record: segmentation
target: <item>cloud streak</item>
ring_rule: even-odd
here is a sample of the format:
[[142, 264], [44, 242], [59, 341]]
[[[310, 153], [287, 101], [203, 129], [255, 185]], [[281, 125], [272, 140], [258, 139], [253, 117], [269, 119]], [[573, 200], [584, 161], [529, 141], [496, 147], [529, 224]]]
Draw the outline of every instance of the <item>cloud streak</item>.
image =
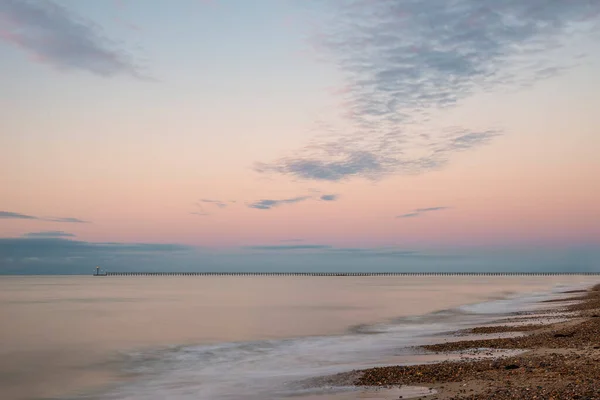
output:
[[23, 237], [30, 238], [58, 238], [75, 237], [76, 235], [67, 232], [61, 231], [43, 231], [39, 232], [32, 232], [24, 234]]
[[53, 222], [70, 223], [89, 223], [89, 221], [82, 220], [77, 218], [67, 217], [65, 218], [54, 218], [47, 219], [45, 220]]
[[421, 216], [426, 213], [427, 213], [449, 209], [449, 207], [441, 206], [437, 206], [439, 207], [418, 208], [409, 213], [407, 213], [400, 215], [396, 216], [396, 218], [401, 218], [399, 219], [408, 218], [413, 218]]
[[302, 251], [303, 254], [310, 254], [331, 257], [337, 257], [344, 256], [370, 258], [408, 258], [429, 257], [430, 255], [425, 254], [410, 250], [394, 248], [354, 248], [336, 247], [328, 245], [310, 244], [304, 245], [271, 245], [249, 246], [242, 249], [269, 252], [273, 252]]
[[598, 34], [600, 3], [587, 0], [533, 0], [529, 1], [507, 0], [434, 0], [425, 2], [418, 0], [347, 0], [326, 2], [330, 5], [331, 17], [314, 39], [318, 49], [347, 76], [348, 83], [339, 94], [343, 99], [344, 126], [329, 131], [292, 155], [269, 163], [256, 163], [255, 170], [260, 173], [276, 173], [309, 180], [340, 181], [354, 177], [377, 179], [390, 174], [418, 174], [444, 167], [456, 153], [485, 145], [504, 132], [499, 127], [450, 127], [435, 130], [429, 125], [432, 118], [442, 110], [452, 108], [479, 91], [518, 89], [557, 75], [576, 64], [577, 57], [549, 57], [555, 51], [573, 47], [564, 39], [575, 40]]
[[135, 243], [120, 243], [112, 242], [100, 243], [70, 240], [62, 238], [50, 237], [37, 237], [35, 238], [0, 238], [0, 258], [5, 257], [19, 258], [28, 257], [46, 258], [61, 257], [91, 256], [103, 254], [142, 253], [168, 253], [184, 251], [188, 251], [193, 248], [181, 245], [171, 244]]
[[37, 217], [23, 214], [19, 213], [4, 211], [0, 211], [0, 219], [16, 219], [31, 220], [35, 220], [40, 219]]
[[272, 199], [264, 199], [248, 204], [248, 207], [256, 209], [265, 210], [269, 210], [273, 208], [278, 207], [285, 204], [293, 204], [305, 201], [311, 198], [310, 196], [300, 196], [298, 197], [283, 199], [276, 200]]
[[450, 207], [441, 206], [437, 206], [439, 207], [420, 208], [419, 208], [414, 211], [421, 213], [429, 212], [434, 211], [438, 211], [447, 209]]
[[328, 194], [320, 196], [320, 200], [323, 201], [336, 201], [339, 197], [338, 195], [332, 194]]
[[249, 246], [244, 249], [254, 250], [267, 251], [278, 251], [301, 250], [323, 250], [332, 248], [331, 246], [323, 245], [313, 245], [307, 244], [305, 245], [277, 245], [255, 246]]
[[276, 207], [286, 204], [293, 204], [305, 201], [310, 199], [323, 201], [327, 202], [331, 202], [335, 201], [339, 199], [339, 195], [333, 194], [326, 194], [318, 196], [300, 196], [292, 198], [275, 200], [276, 199], [264, 199], [254, 202], [247, 204], [248, 207], [256, 209], [265, 210], [269, 210]]
[[91, 273], [96, 265], [113, 270], [137, 268], [144, 270], [160, 269], [164, 270], [165, 265], [192, 257], [196, 254], [195, 247], [177, 244], [155, 243], [90, 242], [73, 240], [62, 237], [53, 237], [47, 235], [16, 238], [0, 238], [0, 273], [36, 273], [49, 274], [81, 272]]
[[396, 218], [411, 218], [420, 216], [421, 214], [417, 212], [410, 212], [412, 213], [408, 213], [397, 216]]
[[220, 208], [225, 208], [228, 206], [227, 202], [218, 200], [205, 199], [201, 199], [200, 202], [205, 203], [211, 204], [216, 206]]
[[35, 61], [50, 65], [59, 70], [84, 70], [93, 74], [105, 77], [110, 77], [118, 75], [128, 75], [140, 78], [144, 78], [138, 65], [133, 61], [133, 57], [103, 36], [99, 28], [92, 23], [74, 15], [65, 7], [49, 0], [43, 1], [19, 0], [1, 0], [0, 5], [0, 39], [28, 53]]
[[204, 205], [209, 204], [207, 205], [212, 205], [222, 209], [227, 208], [230, 203], [232, 204], [236, 202], [232, 200], [228, 201], [215, 200], [209, 199], [200, 199], [194, 204], [201, 211], [194, 212], [190, 212], [190, 214], [198, 216], [207, 216], [211, 214], [206, 211]]
[[82, 220], [78, 218], [68, 217], [54, 217], [46, 218], [19, 213], [13, 212], [4, 211], [0, 211], [0, 219], [11, 219], [30, 220], [34, 220], [50, 222], [69, 223], [89, 223], [89, 221]]
[[347, 254], [353, 257], [378, 258], [412, 258], [429, 257], [429, 255], [410, 250], [399, 249], [395, 248], [332, 248], [329, 252], [329, 254], [334, 255]]

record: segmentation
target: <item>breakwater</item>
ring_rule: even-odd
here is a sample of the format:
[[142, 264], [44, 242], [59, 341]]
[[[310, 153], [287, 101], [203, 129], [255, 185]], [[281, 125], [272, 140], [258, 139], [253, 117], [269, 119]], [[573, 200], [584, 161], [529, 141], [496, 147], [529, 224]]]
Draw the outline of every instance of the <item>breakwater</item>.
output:
[[545, 276], [576, 275], [589, 276], [596, 275], [600, 276], [600, 272], [106, 272], [98, 276], [114, 277], [117, 276], [195, 276], [298, 276], [331, 277], [346, 277], [381, 276]]

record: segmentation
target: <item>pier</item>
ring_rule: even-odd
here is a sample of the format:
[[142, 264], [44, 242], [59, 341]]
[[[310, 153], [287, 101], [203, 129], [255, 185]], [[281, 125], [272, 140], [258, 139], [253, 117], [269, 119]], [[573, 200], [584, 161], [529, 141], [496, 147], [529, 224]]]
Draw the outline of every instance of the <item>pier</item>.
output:
[[105, 272], [94, 276], [119, 277], [166, 276], [299, 276], [322, 277], [357, 277], [380, 276], [561, 276], [565, 275], [600, 276], [600, 272]]

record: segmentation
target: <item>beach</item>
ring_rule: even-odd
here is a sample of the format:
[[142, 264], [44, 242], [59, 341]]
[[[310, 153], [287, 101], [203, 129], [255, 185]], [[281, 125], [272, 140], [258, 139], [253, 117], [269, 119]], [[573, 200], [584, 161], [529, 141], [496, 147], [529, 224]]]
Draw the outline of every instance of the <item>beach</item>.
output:
[[[484, 335], [502, 332], [528, 332], [523, 336], [489, 339], [459, 340], [460, 335], [453, 340], [448, 339], [441, 343], [422, 346], [425, 350], [441, 354], [452, 354], [460, 351], [479, 355], [487, 349], [513, 349], [524, 350], [523, 354], [491, 360], [463, 360], [413, 366], [396, 366], [375, 368], [352, 373], [355, 378], [354, 383], [359, 386], [376, 387], [426, 387], [436, 393], [426, 396], [402, 396], [415, 398], [444, 400], [457, 399], [471, 400], [484, 399], [600, 399], [600, 285], [595, 285], [588, 291], [576, 291], [578, 295], [549, 301], [557, 306], [552, 312], [568, 321], [540, 325], [540, 320], [548, 315], [548, 310], [543, 311], [543, 318], [533, 313], [527, 313], [525, 319], [529, 325], [493, 325], [474, 328], [471, 332]], [[398, 398], [395, 393], [382, 393], [383, 398]]]

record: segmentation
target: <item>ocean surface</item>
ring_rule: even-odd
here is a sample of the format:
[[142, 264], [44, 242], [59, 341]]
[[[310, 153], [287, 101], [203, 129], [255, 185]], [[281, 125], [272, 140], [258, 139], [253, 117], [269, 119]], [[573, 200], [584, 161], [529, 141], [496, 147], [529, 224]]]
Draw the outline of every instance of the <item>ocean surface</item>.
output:
[[446, 333], [496, 320], [511, 312], [541, 308], [540, 301], [557, 297], [562, 291], [586, 287], [599, 281], [598, 277], [572, 276], [529, 276], [495, 277], [474, 276], [344, 277], [238, 277], [234, 276], [160, 277], [118, 277], [57, 276], [53, 277], [0, 277], [0, 398], [4, 400], [22, 399], [153, 400], [204, 400], [262, 400], [295, 398], [352, 389], [323, 386], [316, 377], [377, 365], [423, 362], [424, 356], [411, 346], [439, 340]]

